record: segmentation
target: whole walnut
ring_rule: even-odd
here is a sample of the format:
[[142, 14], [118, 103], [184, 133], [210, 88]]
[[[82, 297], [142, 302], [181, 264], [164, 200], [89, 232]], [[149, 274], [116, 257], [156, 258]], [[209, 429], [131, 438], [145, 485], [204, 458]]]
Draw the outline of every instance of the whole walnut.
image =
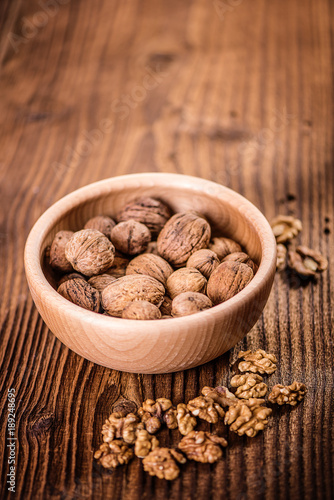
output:
[[151, 233], [147, 226], [134, 220], [127, 220], [116, 225], [111, 232], [111, 240], [115, 246], [116, 249], [128, 255], [135, 255], [145, 251], [151, 239]]
[[109, 315], [121, 317], [123, 309], [131, 302], [137, 300], [146, 300], [159, 307], [163, 300], [165, 293], [165, 288], [159, 281], [149, 276], [141, 275], [130, 275], [119, 278], [104, 289], [102, 293], [102, 304], [103, 308]]
[[73, 268], [71, 264], [67, 259], [65, 253], [65, 247], [67, 243], [74, 234], [72, 231], [60, 231], [56, 233], [50, 248], [50, 264], [52, 268], [58, 271], [66, 273], [73, 271]]
[[174, 297], [172, 304], [172, 310], [171, 312], [173, 317], [178, 317], [190, 315], [210, 308], [212, 307], [212, 302], [207, 296], [202, 293], [194, 292], [184, 292]]
[[208, 280], [207, 291], [208, 296], [214, 304], [219, 304], [231, 298], [243, 289], [253, 278], [253, 271], [248, 265], [232, 261], [228, 261], [220, 264], [212, 274]]
[[161, 318], [161, 313], [158, 307], [150, 302], [143, 300], [138, 300], [131, 302], [123, 309], [122, 314], [122, 319], [146, 320], [153, 320]]
[[72, 272], [72, 273], [67, 274], [63, 275], [61, 279], [59, 280], [58, 285], [59, 286], [63, 283], [69, 280], [77, 278], [78, 279], [82, 279], [85, 281], [86, 281], [86, 277], [79, 273]]
[[211, 234], [211, 229], [209, 223], [202, 217], [192, 212], [184, 212], [176, 214], [170, 218], [161, 231], [157, 240], [157, 246], [159, 254], [170, 263], [173, 267], [180, 267], [184, 266], [191, 255], [199, 249], [206, 248], [210, 240]]
[[116, 216], [116, 221], [121, 222], [131, 219], [144, 224], [151, 230], [152, 235], [157, 235], [163, 227], [172, 214], [170, 208], [164, 203], [157, 199], [148, 197], [142, 197], [134, 200], [123, 207]]
[[206, 288], [207, 281], [203, 275], [195, 268], [185, 267], [177, 270], [172, 273], [167, 280], [167, 289], [169, 296], [173, 299], [178, 295], [184, 292], [190, 291], [197, 292], [204, 292]]
[[116, 278], [120, 277], [125, 276], [126, 270], [127, 267], [130, 261], [129, 258], [117, 250], [116, 249], [113, 264], [104, 272]]
[[232, 253], [227, 255], [222, 261], [223, 262], [232, 261], [241, 263], [246, 264], [251, 268], [254, 274], [256, 273], [258, 268], [254, 261], [249, 257], [249, 255], [243, 252], [234, 252]]
[[208, 279], [212, 273], [218, 266], [220, 263], [216, 253], [208, 249], [201, 249], [192, 254], [188, 260], [186, 266], [198, 269], [204, 277]]
[[64, 282], [58, 287], [57, 292], [65, 298], [75, 304], [86, 309], [96, 312], [99, 312], [100, 306], [100, 295], [99, 291], [92, 287], [89, 283], [82, 279], [73, 278]]
[[108, 216], [103, 215], [99, 215], [92, 218], [87, 221], [84, 227], [84, 229], [94, 229], [99, 231], [103, 234], [110, 239], [111, 231], [116, 224], [115, 221]]
[[229, 238], [221, 237], [213, 237], [209, 244], [208, 248], [217, 254], [218, 257], [221, 261], [227, 255], [231, 253], [237, 252], [241, 252], [242, 250], [241, 246], [235, 241]]
[[116, 281], [116, 278], [108, 274], [104, 274], [100, 275], [92, 276], [88, 281], [89, 284], [95, 288], [100, 292], [101, 292], [110, 284], [115, 281]]
[[91, 276], [103, 273], [107, 269], [110, 267], [114, 260], [115, 248], [108, 238], [99, 231], [91, 229], [83, 229], [73, 234], [65, 246], [65, 254], [67, 259], [72, 265], [74, 269], [87, 276]]
[[127, 267], [126, 271], [126, 275], [139, 274], [148, 275], [153, 277], [159, 281], [165, 286], [168, 278], [173, 272], [173, 269], [168, 262], [161, 257], [157, 255], [150, 253], [144, 253], [132, 259]]

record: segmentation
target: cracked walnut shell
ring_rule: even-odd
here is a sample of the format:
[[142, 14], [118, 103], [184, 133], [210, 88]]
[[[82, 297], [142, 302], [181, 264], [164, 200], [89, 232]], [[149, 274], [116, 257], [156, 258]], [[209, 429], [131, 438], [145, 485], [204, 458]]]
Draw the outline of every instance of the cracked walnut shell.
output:
[[123, 222], [131, 219], [141, 223], [148, 227], [152, 234], [153, 235], [157, 235], [161, 230], [171, 216], [172, 214], [168, 206], [164, 203], [157, 199], [148, 197], [142, 197], [134, 200], [123, 207], [117, 214], [116, 219], [119, 222]]
[[271, 225], [274, 235], [276, 239], [277, 243], [285, 243], [293, 239], [302, 229], [302, 224], [300, 220], [295, 218], [296, 217], [290, 216], [279, 215], [272, 220]]
[[235, 393], [237, 397], [242, 399], [257, 398], [263, 398], [266, 394], [268, 389], [267, 385], [263, 381], [263, 379], [260, 375], [251, 373], [243, 373], [245, 374], [236, 375], [232, 378], [230, 382], [232, 387], [236, 387], [237, 389]]
[[131, 260], [127, 267], [126, 271], [126, 275], [130, 275], [134, 274], [145, 275], [151, 276], [159, 281], [165, 286], [168, 278], [173, 273], [173, 269], [168, 262], [161, 257], [157, 255], [150, 253], [145, 253], [138, 256]]
[[176, 462], [185, 463], [186, 461], [185, 457], [180, 453], [174, 450], [166, 448], [161, 448], [157, 447], [146, 456], [143, 460], [143, 464], [144, 470], [152, 476], [156, 476], [160, 479], [173, 480], [178, 477], [180, 470]]
[[210, 299], [215, 305], [226, 301], [231, 298], [246, 287], [252, 279], [254, 274], [251, 268], [245, 264], [232, 261], [228, 261], [220, 264], [211, 275], [208, 281], [207, 290], [207, 294]]
[[52, 268], [58, 271], [66, 273], [73, 271], [73, 268], [71, 264], [67, 259], [65, 253], [65, 247], [67, 243], [74, 234], [72, 231], [60, 231], [56, 233], [50, 248], [50, 252], [49, 261]]
[[238, 359], [244, 359], [239, 363], [238, 367], [241, 372], [246, 372], [248, 371], [253, 373], [268, 374], [272, 374], [276, 370], [276, 366], [277, 360], [275, 356], [267, 353], [263, 349], [258, 349], [253, 354], [250, 350], [246, 351], [240, 351], [238, 354]]
[[211, 250], [207, 249], [201, 249], [192, 254], [189, 258], [186, 264], [186, 267], [195, 268], [207, 279], [209, 278], [213, 271], [217, 268], [220, 263], [216, 253]]
[[230, 430], [237, 433], [240, 437], [245, 434], [249, 437], [255, 437], [260, 430], [263, 430], [268, 423], [268, 418], [273, 411], [269, 408], [260, 405], [265, 402], [265, 400], [252, 398], [248, 400], [241, 400], [235, 405], [230, 407], [226, 413], [224, 423], [230, 426]]
[[151, 233], [147, 226], [134, 220], [127, 220], [116, 225], [111, 232], [111, 240], [117, 250], [129, 255], [136, 255], [145, 251], [151, 239]]
[[303, 399], [307, 391], [306, 386], [302, 383], [295, 381], [289, 386], [284, 386], [280, 384], [275, 385], [272, 389], [270, 395], [269, 393], [268, 399], [271, 403], [275, 403], [280, 405], [287, 404], [294, 406]]
[[193, 431], [183, 437], [178, 446], [180, 450], [186, 454], [187, 458], [193, 460], [204, 463], [213, 463], [222, 457], [222, 448], [227, 446], [227, 441], [223, 438], [208, 432], [200, 431]]
[[72, 265], [74, 269], [87, 276], [91, 276], [103, 273], [107, 269], [110, 267], [114, 259], [115, 249], [113, 245], [106, 236], [96, 230], [90, 229], [83, 229], [73, 234], [67, 243], [65, 249], [66, 258]]
[[98, 460], [101, 465], [106, 468], [115, 468], [120, 465], [126, 464], [130, 461], [133, 456], [133, 450], [125, 443], [121, 440], [115, 440], [108, 443], [104, 442], [100, 447], [94, 454], [94, 458]]
[[102, 293], [102, 304], [103, 308], [109, 315], [114, 316], [121, 317], [123, 309], [131, 302], [137, 300], [146, 300], [159, 307], [163, 300], [165, 293], [165, 288], [160, 282], [150, 276], [140, 275], [128, 275], [120, 278], [106, 287]]
[[212, 302], [207, 296], [202, 293], [195, 292], [189, 291], [191, 292], [184, 292], [178, 295], [173, 299], [172, 304], [171, 313], [173, 317], [180, 317], [190, 315], [208, 309], [212, 307]]
[[61, 295], [66, 299], [73, 303], [90, 311], [99, 312], [100, 308], [100, 294], [98, 290], [97, 290], [82, 278], [73, 278], [75, 279], [70, 279], [64, 282], [58, 287], [57, 292]]
[[161, 231], [157, 240], [157, 246], [159, 254], [173, 266], [178, 268], [184, 266], [191, 255], [199, 249], [206, 248], [210, 240], [211, 230], [209, 223], [202, 217], [192, 212], [183, 212], [176, 214], [170, 218]]
[[159, 308], [155, 305], [145, 300], [138, 300], [131, 302], [123, 309], [122, 314], [122, 319], [145, 320], [155, 320], [161, 318], [161, 313]]
[[218, 423], [219, 419], [224, 417], [225, 413], [221, 406], [208, 396], [200, 396], [188, 402], [187, 408], [192, 414], [192, 415], [208, 422], [214, 424]]
[[188, 267], [184, 267], [177, 270], [172, 273], [167, 280], [166, 286], [169, 296], [173, 299], [178, 295], [185, 292], [195, 292], [204, 293], [206, 288], [207, 282], [206, 278], [200, 273], [197, 269]]

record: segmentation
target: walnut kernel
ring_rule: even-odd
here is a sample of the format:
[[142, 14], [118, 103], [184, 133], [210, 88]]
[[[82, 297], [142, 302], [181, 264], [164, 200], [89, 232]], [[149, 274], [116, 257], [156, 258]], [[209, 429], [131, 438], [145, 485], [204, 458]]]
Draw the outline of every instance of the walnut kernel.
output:
[[186, 454], [187, 458], [193, 460], [204, 463], [213, 463], [222, 457], [222, 447], [227, 447], [227, 441], [223, 438], [208, 432], [200, 431], [193, 431], [183, 437], [178, 446], [180, 450]]
[[297, 403], [303, 399], [307, 391], [306, 386], [302, 383], [294, 381], [290, 386], [284, 386], [280, 384], [275, 385], [271, 391], [268, 397], [268, 401], [272, 403], [276, 403], [280, 405], [287, 404], [293, 406], [297, 405]]
[[253, 354], [250, 350], [246, 351], [240, 351], [238, 354], [238, 359], [244, 359], [239, 363], [238, 367], [241, 372], [245, 372], [249, 371], [253, 373], [268, 374], [272, 374], [276, 370], [276, 366], [277, 360], [275, 356], [267, 353], [263, 349], [258, 349]]
[[252, 373], [243, 373], [245, 374], [236, 375], [232, 378], [230, 382], [232, 387], [236, 387], [237, 389], [235, 393], [236, 396], [242, 399], [257, 398], [263, 398], [266, 394], [268, 389], [266, 384], [263, 382], [263, 378], [259, 375]]

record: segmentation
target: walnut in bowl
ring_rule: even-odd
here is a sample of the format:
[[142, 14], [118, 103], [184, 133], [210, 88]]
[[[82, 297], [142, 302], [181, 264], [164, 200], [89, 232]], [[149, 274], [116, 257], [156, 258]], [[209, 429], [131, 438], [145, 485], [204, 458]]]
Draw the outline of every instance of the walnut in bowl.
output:
[[[25, 249], [25, 265], [28, 282], [35, 303], [43, 319], [54, 334], [67, 346], [87, 359], [107, 367], [130, 372], [151, 373], [163, 373], [187, 369], [209, 361], [229, 350], [251, 329], [261, 314], [270, 292], [276, 268], [276, 243], [269, 224], [256, 207], [240, 195], [225, 187], [202, 179], [175, 174], [163, 174], [145, 173], [112, 178], [95, 183], [75, 191], [57, 202], [42, 215], [30, 232]], [[212, 237], [222, 234], [238, 243], [259, 267], [253, 279], [235, 296], [209, 309], [205, 309], [195, 314], [165, 319], [135, 321], [118, 317], [111, 317], [78, 307], [57, 293], [53, 276], [43, 267], [43, 257], [57, 232], [67, 230], [80, 231], [89, 219], [101, 214], [106, 214], [115, 219], [123, 208], [139, 196], [157, 199], [169, 206], [173, 213], [193, 212], [211, 223]], [[195, 243], [198, 250], [209, 243], [206, 223], [199, 221], [206, 233], [204, 239]], [[182, 262], [175, 265], [186, 265]]]

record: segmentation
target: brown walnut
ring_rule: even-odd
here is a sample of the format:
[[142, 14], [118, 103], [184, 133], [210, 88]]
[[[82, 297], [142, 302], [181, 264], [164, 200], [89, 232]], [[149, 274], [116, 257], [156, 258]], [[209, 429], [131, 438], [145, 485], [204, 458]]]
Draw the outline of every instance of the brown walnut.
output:
[[253, 278], [253, 271], [248, 265], [232, 261], [228, 261], [220, 264], [213, 272], [208, 281], [207, 290], [207, 295], [215, 305], [221, 303], [231, 298], [246, 287]]
[[122, 319], [146, 320], [153, 320], [161, 318], [161, 313], [159, 308], [155, 305], [145, 300], [138, 300], [131, 302], [123, 309], [122, 314]]
[[162, 425], [162, 424], [166, 424], [169, 429], [176, 429], [178, 425], [176, 415], [176, 411], [172, 403], [169, 399], [163, 398], [158, 398], [157, 400], [153, 400], [149, 399], [143, 402], [142, 407], [138, 409], [138, 414], [144, 424], [147, 431], [152, 434], [158, 431]]
[[84, 229], [94, 229], [99, 231], [103, 234], [104, 234], [109, 240], [111, 235], [111, 231], [116, 224], [113, 219], [107, 216], [103, 215], [99, 215], [92, 218], [87, 221], [84, 227]]
[[151, 241], [151, 233], [147, 226], [134, 220], [127, 220], [116, 225], [111, 232], [111, 240], [117, 250], [129, 255], [136, 255], [145, 251], [149, 242]]
[[116, 278], [108, 274], [102, 274], [100, 275], [92, 276], [88, 281], [89, 284], [95, 288], [100, 292], [101, 292], [110, 284], [115, 281], [116, 281]]
[[194, 292], [189, 292], [184, 292], [178, 295], [173, 299], [171, 313], [173, 317], [180, 317], [190, 315], [208, 309], [212, 307], [212, 303], [210, 299], [202, 293]]
[[321, 272], [327, 269], [328, 265], [327, 259], [318, 252], [311, 249], [305, 246], [298, 246], [295, 251], [288, 251], [288, 261], [289, 267], [295, 270], [299, 275], [304, 276], [315, 276], [316, 272]]
[[58, 271], [67, 273], [74, 270], [71, 264], [67, 259], [65, 253], [65, 247], [67, 243], [74, 234], [72, 231], [60, 231], [56, 233], [50, 248], [50, 252], [49, 261], [52, 268]]
[[72, 272], [74, 273], [72, 273], [63, 275], [61, 279], [59, 280], [58, 285], [59, 286], [69, 280], [74, 279], [83, 279], [85, 282], [87, 278], [79, 273]]
[[166, 295], [165, 294], [162, 304], [160, 305], [160, 309], [162, 316], [171, 316], [172, 304], [172, 299]]
[[216, 253], [208, 249], [201, 249], [192, 254], [189, 258], [187, 262], [186, 266], [192, 268], [196, 268], [207, 280], [213, 272], [213, 270], [217, 268], [220, 263]]
[[193, 292], [205, 292], [207, 281], [203, 275], [195, 268], [185, 267], [177, 270], [172, 273], [167, 280], [167, 284], [166, 286], [169, 296], [173, 299], [178, 295], [184, 292], [192, 291]]
[[232, 261], [242, 263], [248, 265], [252, 270], [254, 274], [257, 272], [258, 267], [255, 263], [249, 256], [249, 255], [243, 252], [233, 252], [225, 257], [222, 261], [223, 262]]
[[145, 224], [150, 230], [153, 235], [158, 234], [172, 214], [168, 206], [164, 203], [157, 199], [148, 197], [142, 197], [134, 200], [123, 207], [117, 214], [116, 219], [119, 223], [130, 219]]
[[196, 251], [203, 248], [206, 248], [209, 242], [211, 234], [211, 229], [209, 223], [203, 218], [192, 212], [185, 212], [176, 214], [170, 218], [161, 231], [157, 240], [158, 253], [174, 267], [181, 267], [185, 265], [189, 257]]
[[115, 252], [115, 256], [112, 265], [104, 272], [116, 278], [120, 277], [125, 276], [126, 272], [126, 269], [129, 263], [130, 259], [120, 252], [116, 250]]
[[241, 246], [235, 241], [229, 238], [221, 237], [213, 237], [208, 246], [209, 249], [216, 253], [220, 261], [229, 254], [236, 252], [241, 252], [242, 250]]
[[114, 260], [115, 248], [108, 238], [98, 231], [91, 229], [83, 229], [73, 234], [69, 241], [67, 243], [65, 249], [66, 258], [72, 265], [74, 269], [87, 276], [91, 276], [103, 273], [107, 269], [110, 267]]
[[228, 443], [224, 438], [208, 432], [200, 431], [193, 431], [183, 437], [178, 446], [180, 450], [186, 454], [187, 458], [193, 460], [204, 463], [213, 463], [222, 457], [222, 447], [226, 447]]
[[102, 304], [103, 308], [109, 315], [121, 317], [123, 309], [129, 304], [127, 303], [137, 300], [146, 300], [159, 307], [163, 300], [165, 293], [165, 288], [160, 282], [150, 276], [140, 275], [128, 275], [120, 278], [106, 287], [102, 293]]
[[81, 278], [70, 279], [64, 282], [58, 287], [57, 292], [65, 298], [75, 304], [88, 310], [99, 312], [100, 308], [100, 295], [99, 291], [94, 288], [87, 282]]
[[126, 271], [126, 275], [137, 274], [141, 274], [151, 276], [161, 282], [165, 287], [168, 277], [173, 273], [173, 269], [168, 262], [161, 257], [157, 255], [150, 253], [144, 253], [132, 259], [127, 267]]
[[224, 386], [218, 386], [214, 388], [206, 386], [202, 389], [202, 393], [205, 398], [209, 398], [211, 399], [222, 407], [227, 407], [232, 406], [238, 402], [238, 398]]

